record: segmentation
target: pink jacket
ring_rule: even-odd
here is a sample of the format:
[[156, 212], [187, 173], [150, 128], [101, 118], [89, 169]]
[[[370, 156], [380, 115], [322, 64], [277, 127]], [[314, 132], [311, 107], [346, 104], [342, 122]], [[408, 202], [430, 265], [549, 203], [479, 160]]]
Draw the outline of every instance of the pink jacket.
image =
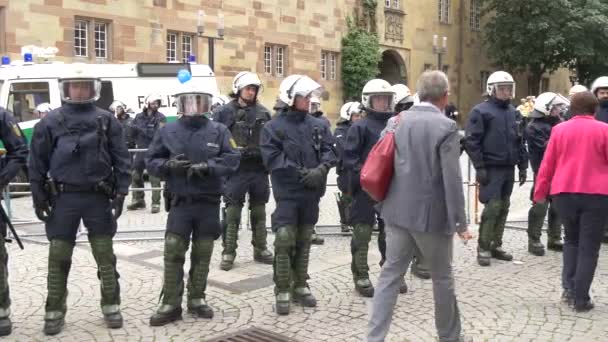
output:
[[551, 136], [537, 176], [533, 198], [535, 202], [545, 199], [550, 195], [565, 193], [592, 194], [608, 195], [608, 124], [598, 121], [591, 115], [577, 115], [567, 122], [562, 123], [554, 127], [551, 132]]

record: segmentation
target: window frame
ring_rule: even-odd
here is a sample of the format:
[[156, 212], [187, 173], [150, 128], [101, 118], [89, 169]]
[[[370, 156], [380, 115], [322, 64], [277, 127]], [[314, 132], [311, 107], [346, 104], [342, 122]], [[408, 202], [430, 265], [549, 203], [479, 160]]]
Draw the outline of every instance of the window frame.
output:
[[471, 31], [481, 31], [481, 0], [470, 0], [469, 5], [470, 5], [469, 12], [469, 27]]
[[439, 23], [442, 24], [450, 24], [451, 22], [451, 0], [438, 0], [438, 7], [439, 11], [438, 15]]
[[[112, 21], [107, 19], [79, 16], [75, 16], [72, 28], [73, 32], [72, 37], [73, 37], [72, 44], [73, 48], [72, 53], [74, 57], [88, 60], [103, 61], [112, 61], [112, 46], [113, 40]], [[84, 38], [77, 38], [81, 40], [84, 39], [84, 47], [86, 50], [84, 55], [81, 54], [81, 51], [77, 53], [76, 37], [77, 27], [77, 23], [84, 23], [85, 33]], [[98, 25], [105, 25], [105, 37], [103, 50], [97, 47], [97, 42], [102, 40], [97, 40], [97, 29]], [[98, 56], [98, 51], [105, 51], [105, 56], [101, 57]], [[78, 48], [82, 50], [82, 45]]]
[[[182, 31], [171, 30], [167, 30], [165, 36], [165, 62], [189, 63], [189, 56], [193, 55], [196, 56], [197, 52], [197, 37], [195, 33]], [[169, 43], [170, 45], [169, 36], [173, 36], [175, 37], [173, 53], [174, 53], [173, 59], [170, 59], [169, 51], [170, 51]], [[186, 37], [190, 37], [190, 44], [189, 42], [190, 50], [189, 55], [185, 56], [186, 52], [184, 49]]]
[[[264, 73], [270, 76], [281, 78], [286, 76], [288, 72], [288, 46], [286, 45], [270, 43], [265, 43], [264, 48], [262, 52], [262, 58], [264, 65]], [[270, 67], [270, 71], [268, 70]]]

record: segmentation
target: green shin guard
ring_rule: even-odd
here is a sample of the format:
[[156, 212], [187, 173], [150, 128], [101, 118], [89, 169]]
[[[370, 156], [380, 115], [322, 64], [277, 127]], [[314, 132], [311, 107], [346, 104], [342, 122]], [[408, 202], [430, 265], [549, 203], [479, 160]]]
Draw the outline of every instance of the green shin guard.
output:
[[4, 336], [9, 335], [12, 331], [12, 323], [10, 319], [10, 304], [11, 304], [9, 292], [8, 275], [8, 267], [7, 269], [8, 257], [4, 238], [0, 233], [0, 336]]
[[492, 239], [493, 244], [493, 248], [500, 247], [502, 246], [502, 240], [504, 233], [505, 228], [510, 206], [510, 201], [508, 198], [501, 201], [502, 204], [499, 215], [498, 214], [496, 225]]
[[167, 233], [165, 238], [164, 253], [164, 273], [163, 286], [161, 295], [162, 299], [162, 303], [155, 313], [150, 319], [150, 325], [155, 326], [161, 326], [176, 320], [181, 319], [182, 310], [181, 303], [183, 292], [183, 278], [184, 274], [183, 267], [185, 260], [185, 255], [188, 248], [188, 241], [178, 234]]
[[276, 304], [276, 312], [280, 315], [289, 315], [291, 298], [292, 267], [292, 263], [296, 240], [296, 227], [292, 225], [288, 225], [278, 228], [275, 234], [275, 239], [274, 243], [275, 251], [273, 266], [273, 279], [275, 284]]
[[50, 241], [48, 266], [47, 287], [48, 292], [45, 307], [45, 318], [44, 333], [47, 335], [54, 335], [60, 332], [64, 326], [65, 318], [65, 314], [67, 311], [66, 301], [67, 297], [67, 281], [71, 265], [74, 243], [63, 240], [55, 239]]
[[209, 270], [209, 266], [215, 242], [211, 239], [199, 239], [193, 241], [191, 253], [191, 266], [189, 274], [187, 289], [188, 289], [188, 311], [199, 317], [206, 318], [213, 318], [213, 310], [207, 304], [205, 300], [205, 293]]
[[316, 300], [310, 291], [307, 281], [309, 279], [308, 270], [310, 255], [311, 241], [311, 237], [313, 233], [314, 225], [304, 225], [298, 227], [296, 242], [295, 254], [293, 263], [294, 277], [294, 287], [293, 300], [306, 307], [316, 307]]
[[479, 233], [478, 244], [481, 249], [486, 250], [490, 250], [495, 232], [499, 217], [501, 213], [502, 207], [502, 201], [497, 199], [491, 199], [485, 206], [481, 216], [481, 220], [479, 228]]
[[219, 267], [223, 270], [230, 270], [233, 266], [234, 260], [236, 256], [236, 250], [238, 246], [238, 231], [240, 226], [242, 206], [230, 205], [226, 207], [226, 230], [223, 235], [223, 245], [222, 260]]
[[107, 235], [97, 236], [93, 236], [89, 235], [89, 239], [93, 254], [98, 267], [98, 277], [101, 283], [101, 302], [102, 312], [108, 328], [122, 328], [123, 320], [120, 310], [120, 287], [118, 281], [119, 275], [116, 269], [116, 258], [113, 251], [113, 244], [112, 237]]
[[273, 254], [268, 250], [267, 245], [266, 215], [265, 204], [252, 206], [250, 209], [250, 218], [252, 225], [252, 244], [254, 247], [254, 260], [262, 263], [269, 264], [273, 264]]
[[374, 289], [369, 277], [368, 252], [373, 228], [371, 225], [361, 224], [355, 224], [353, 227], [351, 246], [351, 252], [352, 256], [351, 269], [356, 290], [364, 297], [373, 297]]

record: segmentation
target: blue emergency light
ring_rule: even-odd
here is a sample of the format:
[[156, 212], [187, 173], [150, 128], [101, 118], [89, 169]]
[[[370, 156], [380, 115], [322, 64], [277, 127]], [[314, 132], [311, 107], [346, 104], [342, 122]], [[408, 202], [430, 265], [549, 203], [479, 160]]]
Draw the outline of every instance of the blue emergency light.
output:
[[190, 56], [189, 54], [189, 62], [192, 63], [196, 63], [196, 56], [191, 54]]
[[28, 63], [29, 62], [33, 62], [33, 57], [31, 53], [25, 53], [24, 56], [24, 62]]
[[10, 57], [8, 56], [2, 56], [2, 65], [10, 65]]

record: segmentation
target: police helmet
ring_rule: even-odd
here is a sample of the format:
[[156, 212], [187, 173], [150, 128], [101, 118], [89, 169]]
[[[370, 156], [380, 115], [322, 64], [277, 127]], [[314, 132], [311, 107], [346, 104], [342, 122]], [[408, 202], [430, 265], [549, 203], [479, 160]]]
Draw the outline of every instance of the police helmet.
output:
[[546, 92], [539, 95], [536, 99], [534, 105], [534, 109], [528, 116], [532, 118], [538, 118], [548, 116], [550, 116], [554, 109], [559, 109], [559, 115], [562, 116], [566, 112], [570, 105], [570, 101], [563, 96], [552, 92]]
[[45, 102], [40, 104], [34, 109], [35, 114], [39, 115], [42, 113], [47, 113], [53, 110], [53, 109], [49, 103]]
[[[391, 86], [388, 82], [382, 79], [372, 79], [366, 83], [362, 91], [362, 104], [365, 110], [370, 110], [378, 112], [393, 112], [395, 105], [395, 92]], [[377, 97], [386, 99], [386, 108], [373, 108], [372, 100]]]
[[288, 106], [290, 107], [294, 105], [295, 98], [298, 96], [306, 97], [311, 96], [320, 96], [322, 90], [322, 86], [308, 76], [295, 74], [297, 75], [291, 75], [285, 78], [281, 83], [279, 89], [279, 99]]
[[200, 85], [188, 84], [182, 84], [174, 96], [178, 115], [193, 116], [206, 116], [211, 110], [212, 102], [214, 91], [211, 87], [205, 86], [204, 84]]
[[59, 88], [62, 101], [73, 104], [78, 104], [93, 103], [99, 99], [101, 90], [101, 80], [84, 70], [85, 64], [83, 63], [75, 63], [65, 67], [68, 68], [67, 69], [64, 75], [59, 80]]
[[160, 94], [156, 93], [152, 93], [145, 97], [145, 104], [148, 105], [151, 103], [158, 101], [159, 107], [162, 101], [162, 97]]
[[115, 113], [116, 113], [119, 107], [122, 108], [125, 113], [127, 112], [127, 107], [125, 103], [121, 101], [117, 100], [116, 100], [112, 102], [113, 103], [109, 106], [109, 110]]
[[496, 71], [489, 76], [487, 80], [486, 86], [486, 90], [489, 96], [496, 96], [496, 88], [499, 86], [512, 86], [511, 93], [511, 98], [515, 97], [515, 82], [512, 76], [508, 73], [504, 71]]
[[311, 113], [315, 113], [320, 111], [321, 109], [321, 101], [319, 97], [315, 96], [312, 96], [310, 102], [310, 108], [309, 112]]
[[237, 74], [233, 80], [232, 85], [232, 94], [237, 95], [241, 89], [251, 85], [257, 87], [258, 89], [262, 88], [262, 83], [258, 75], [252, 72], [244, 71]]
[[352, 116], [352, 115], [361, 114], [361, 104], [358, 102], [347, 102], [341, 107], [340, 112], [340, 117], [345, 120], [351, 120]]
[[392, 86], [392, 87], [395, 92], [395, 109], [408, 110], [414, 103], [414, 98], [411, 93], [410, 89], [404, 84], [396, 84]]
[[593, 82], [591, 90], [592, 93], [597, 96], [597, 90], [604, 88], [608, 88], [608, 76], [602, 76], [598, 78]]

